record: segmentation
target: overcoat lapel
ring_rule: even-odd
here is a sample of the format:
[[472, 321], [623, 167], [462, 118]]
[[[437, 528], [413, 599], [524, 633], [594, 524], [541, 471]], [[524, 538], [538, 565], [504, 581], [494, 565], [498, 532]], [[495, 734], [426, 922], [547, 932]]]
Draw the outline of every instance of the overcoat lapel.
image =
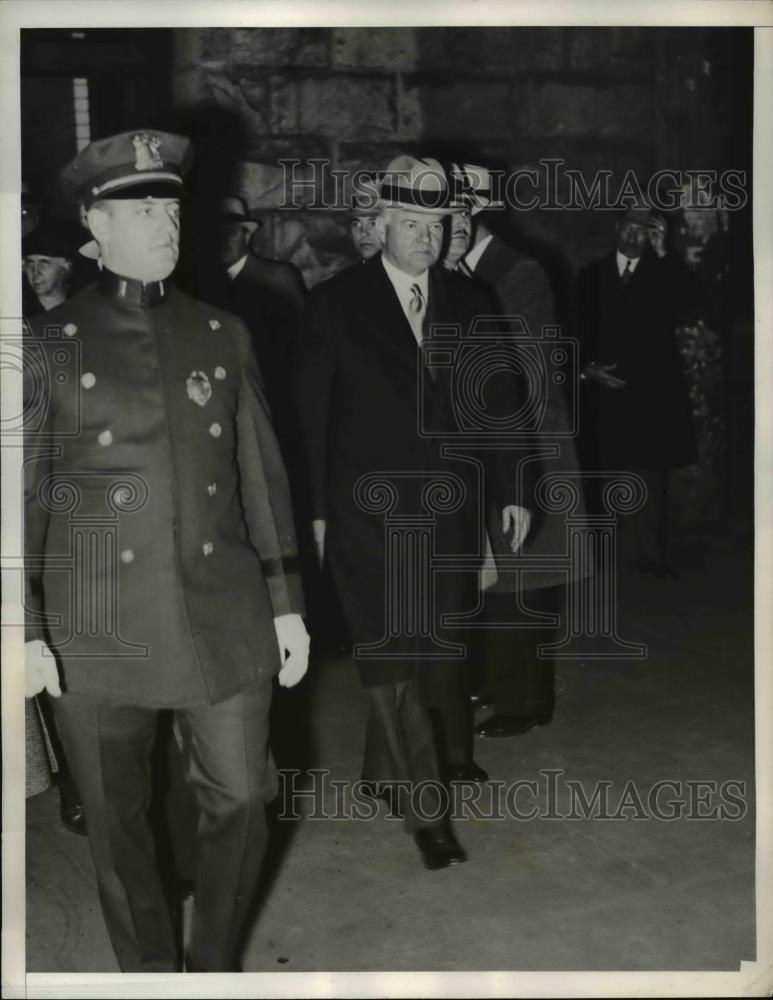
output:
[[398, 356], [415, 372], [418, 364], [418, 348], [412, 329], [403, 311], [396, 293], [384, 269], [380, 255], [378, 255], [362, 266], [368, 280], [360, 306], [367, 327], [378, 344], [379, 348]]

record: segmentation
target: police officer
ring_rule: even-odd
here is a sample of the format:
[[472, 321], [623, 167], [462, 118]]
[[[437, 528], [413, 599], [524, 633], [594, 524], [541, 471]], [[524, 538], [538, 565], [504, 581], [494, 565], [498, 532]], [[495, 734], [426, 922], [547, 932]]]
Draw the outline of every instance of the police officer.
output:
[[46, 689], [54, 696], [58, 729], [84, 802], [102, 909], [119, 965], [123, 971], [174, 971], [180, 967], [171, 920], [156, 868], [147, 814], [150, 786], [149, 761], [160, 709], [172, 709], [182, 740], [187, 779], [198, 801], [196, 899], [186, 968], [196, 971], [237, 970], [267, 837], [264, 805], [274, 792], [275, 774], [267, 742], [272, 679], [292, 687], [306, 672], [308, 651], [288, 486], [247, 331], [233, 316], [188, 298], [168, 282], [178, 258], [180, 195], [192, 152], [188, 138], [150, 130], [118, 135], [91, 143], [63, 171], [64, 188], [82, 205], [102, 263], [98, 284], [32, 322], [26, 378], [28, 426], [26, 464], [27, 695]]

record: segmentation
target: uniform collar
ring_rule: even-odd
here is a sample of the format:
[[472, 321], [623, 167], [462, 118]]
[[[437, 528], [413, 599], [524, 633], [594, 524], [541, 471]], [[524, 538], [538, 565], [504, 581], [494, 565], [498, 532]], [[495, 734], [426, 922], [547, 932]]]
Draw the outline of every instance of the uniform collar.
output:
[[167, 298], [171, 289], [170, 280], [146, 283], [119, 275], [104, 267], [102, 267], [97, 283], [98, 291], [104, 296], [120, 300], [130, 305], [148, 308], [159, 304]]

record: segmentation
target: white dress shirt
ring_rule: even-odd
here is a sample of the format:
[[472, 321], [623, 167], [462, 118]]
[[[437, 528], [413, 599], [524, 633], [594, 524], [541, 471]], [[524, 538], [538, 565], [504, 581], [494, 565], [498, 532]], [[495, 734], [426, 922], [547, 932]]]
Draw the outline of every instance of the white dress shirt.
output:
[[[421, 325], [428, 306], [428, 270], [415, 277], [407, 274], [399, 269], [385, 258], [383, 253], [381, 259], [387, 275], [395, 290], [404, 313], [413, 331], [418, 343], [421, 344], [422, 336]], [[413, 287], [418, 285], [424, 301], [424, 308], [421, 313], [414, 313], [409, 309], [409, 304], [414, 298]]]
[[247, 260], [247, 256], [246, 254], [225, 270], [230, 280], [234, 280], [243, 269]]
[[470, 271], [474, 271], [482, 255], [493, 238], [493, 234], [488, 234], [467, 253], [463, 259]]
[[618, 273], [621, 278], [627, 266], [630, 262], [630, 274], [632, 275], [639, 263], [640, 258], [630, 258], [623, 254], [618, 250], [616, 253], [616, 258]]

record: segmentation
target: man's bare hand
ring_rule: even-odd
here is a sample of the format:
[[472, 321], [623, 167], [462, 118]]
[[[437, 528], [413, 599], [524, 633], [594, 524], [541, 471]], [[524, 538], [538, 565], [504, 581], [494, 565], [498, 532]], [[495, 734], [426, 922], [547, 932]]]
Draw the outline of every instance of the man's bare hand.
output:
[[594, 362], [586, 366], [583, 373], [588, 379], [606, 387], [616, 389], [620, 389], [625, 387], [627, 383], [623, 380], [610, 374], [617, 366], [617, 362], [612, 364], [604, 365]]
[[45, 690], [53, 697], [60, 697], [61, 689], [56, 661], [49, 647], [40, 639], [25, 642], [25, 697], [31, 698]]
[[316, 519], [312, 521], [312, 528], [319, 567], [322, 567], [324, 560], [325, 545], [326, 523], [325, 519]]
[[302, 618], [300, 614], [292, 613], [273, 618], [280, 654], [280, 659], [282, 666], [278, 675], [278, 682], [285, 687], [293, 687], [301, 680], [307, 671], [310, 645], [310, 639]]
[[504, 535], [512, 530], [512, 536], [510, 540], [510, 548], [513, 553], [517, 553], [524, 541], [528, 533], [531, 521], [531, 513], [528, 509], [515, 505], [508, 505], [503, 509], [502, 518], [502, 530]]

